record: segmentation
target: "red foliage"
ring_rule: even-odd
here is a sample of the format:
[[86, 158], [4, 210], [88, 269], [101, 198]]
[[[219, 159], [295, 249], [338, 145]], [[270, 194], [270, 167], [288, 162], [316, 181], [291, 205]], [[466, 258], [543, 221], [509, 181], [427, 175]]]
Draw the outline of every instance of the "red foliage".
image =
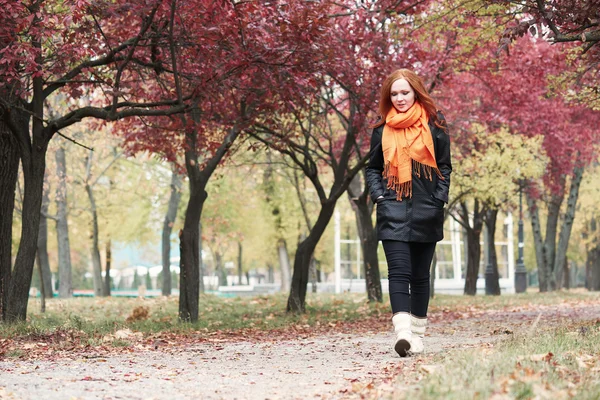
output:
[[450, 120], [460, 121], [466, 129], [457, 131], [457, 141], [467, 156], [473, 147], [481, 150], [480, 145], [470, 133], [468, 125], [473, 122], [486, 126], [491, 134], [501, 127], [507, 127], [515, 134], [530, 136], [544, 135], [543, 147], [550, 161], [544, 180], [546, 187], [554, 191], [563, 189], [559, 184], [561, 176], [570, 174], [577, 163], [585, 165], [591, 161], [594, 155], [594, 145], [599, 139], [595, 128], [600, 122], [600, 115], [583, 104], [578, 104], [550, 90], [551, 78], [558, 75], [567, 68], [564, 49], [553, 45], [544, 40], [528, 37], [519, 38], [509, 54], [504, 54], [497, 58], [493, 57], [494, 44], [490, 43], [480, 51], [488, 52], [489, 57], [481, 57], [476, 67], [468, 71], [458, 73], [444, 83], [445, 103], [451, 111]]
[[[182, 91], [191, 95], [195, 110], [186, 120], [170, 117], [148, 120], [131, 120], [120, 126], [129, 150], [133, 152], [148, 150], [159, 153], [173, 161], [185, 146], [184, 136], [186, 129], [197, 132], [197, 152], [207, 155], [219, 146], [228, 129], [235, 125], [251, 123], [256, 116], [272, 113], [284, 108], [286, 102], [308, 97], [306, 88], [314, 87], [314, 73], [323, 58], [327, 18], [328, 2], [320, 3], [297, 1], [262, 3], [264, 2], [215, 3], [211, 1], [191, 1], [178, 8], [176, 32], [178, 46], [176, 62], [181, 78]], [[172, 65], [171, 53], [161, 54], [164, 65]]]

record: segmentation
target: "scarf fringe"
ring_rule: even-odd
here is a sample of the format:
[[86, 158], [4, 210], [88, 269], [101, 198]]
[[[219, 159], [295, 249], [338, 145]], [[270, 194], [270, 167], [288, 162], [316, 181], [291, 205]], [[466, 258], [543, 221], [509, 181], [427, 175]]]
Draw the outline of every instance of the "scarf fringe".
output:
[[[390, 173], [393, 167], [389, 161], [384, 167], [383, 176], [387, 181], [387, 189], [393, 189], [397, 194], [397, 200], [401, 202], [403, 197], [412, 198], [412, 179], [405, 182], [400, 182], [397, 171], [394, 173]], [[411, 160], [411, 177], [413, 173], [420, 178], [422, 173], [426, 179], [432, 181], [433, 177], [433, 171], [441, 180], [445, 180], [445, 179], [438, 168], [423, 164], [415, 160]]]
[[431, 181], [432, 179], [433, 171], [440, 179], [445, 180], [439, 169], [440, 168], [430, 166], [419, 162], [415, 160], [412, 160], [412, 168], [411, 173], [413, 170], [415, 175], [420, 178], [423, 171], [425, 178]]

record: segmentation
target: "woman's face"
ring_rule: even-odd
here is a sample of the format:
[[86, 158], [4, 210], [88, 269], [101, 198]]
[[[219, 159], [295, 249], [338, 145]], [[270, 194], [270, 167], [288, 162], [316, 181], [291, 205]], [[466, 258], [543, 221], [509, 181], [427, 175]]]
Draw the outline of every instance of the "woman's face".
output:
[[398, 112], [403, 113], [407, 111], [415, 102], [415, 92], [406, 79], [401, 78], [393, 82], [390, 93], [391, 102]]

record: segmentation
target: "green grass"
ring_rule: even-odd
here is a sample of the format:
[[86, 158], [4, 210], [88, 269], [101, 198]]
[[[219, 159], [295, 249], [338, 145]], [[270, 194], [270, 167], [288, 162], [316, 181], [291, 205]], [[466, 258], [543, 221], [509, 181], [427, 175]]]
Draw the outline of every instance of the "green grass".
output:
[[[390, 316], [390, 308], [387, 296], [381, 304], [368, 303], [364, 294], [346, 294], [338, 295], [308, 292], [307, 296], [306, 313], [302, 315], [286, 314], [287, 293], [266, 296], [223, 298], [212, 295], [202, 295], [199, 304], [199, 318], [197, 323], [183, 323], [178, 320], [178, 297], [145, 299], [135, 298], [92, 298], [52, 299], [46, 302], [47, 312], [40, 313], [40, 299], [30, 299], [27, 321], [10, 325], [0, 324], [0, 338], [10, 338], [51, 334], [57, 331], [75, 331], [93, 341], [125, 328], [146, 334], [165, 332], [188, 334], [198, 331], [207, 332], [248, 328], [263, 330], [282, 328], [292, 325], [310, 326], [363, 319], [372, 316]], [[461, 296], [439, 295], [431, 301], [430, 312], [438, 312], [444, 310], [485, 309], [503, 309], [517, 307], [526, 307], [532, 304], [554, 304], [566, 301], [587, 301], [600, 298], [600, 294], [581, 291], [547, 293], [529, 293], [518, 295], [488, 296]], [[148, 317], [137, 321], [126, 321], [134, 309], [145, 306], [148, 310]]]
[[586, 290], [579, 289], [567, 291], [559, 291], [543, 293], [536, 292], [538, 290], [534, 288], [525, 293], [496, 296], [486, 296], [482, 295], [472, 296], [442, 295], [438, 295], [431, 301], [429, 311], [434, 312], [446, 309], [454, 310], [472, 307], [483, 310], [501, 310], [507, 308], [526, 307], [532, 305], [549, 305], [567, 302], [598, 300], [600, 299], [600, 292], [589, 292]]
[[25, 352], [23, 350], [19, 349], [14, 349], [7, 351], [5, 355], [6, 358], [20, 358], [24, 356], [25, 354]]
[[[209, 332], [250, 328], [265, 330], [274, 329], [297, 324], [312, 326], [321, 323], [334, 323], [338, 321], [350, 321], [369, 315], [374, 315], [390, 312], [387, 302], [380, 304], [369, 304], [363, 294], [347, 294], [339, 296], [328, 294], [314, 294], [310, 293], [307, 300], [306, 313], [302, 315], [289, 314], [285, 313], [287, 294], [278, 294], [269, 296], [222, 298], [212, 295], [201, 295], [198, 322], [193, 324], [180, 322], [178, 318], [178, 301], [177, 297], [148, 299], [112, 298], [90, 298], [54, 299], [46, 301], [46, 313], [39, 312], [40, 299], [30, 299], [27, 321], [9, 325], [0, 324], [0, 338], [12, 338], [20, 336], [49, 334], [58, 329], [79, 331], [91, 337], [102, 336], [126, 328], [148, 334], [165, 331], [184, 334], [199, 331]], [[148, 307], [148, 317], [137, 321], [126, 321], [136, 307]]]
[[402, 394], [409, 398], [436, 399], [487, 399], [491, 398], [506, 399], [562, 398], [593, 399], [600, 399], [600, 320], [578, 326], [569, 321], [565, 321], [557, 328], [546, 328], [542, 327], [535, 332], [527, 335], [516, 335], [511, 339], [500, 342], [491, 348], [454, 351], [436, 357], [435, 362], [438, 367], [420, 383], [418, 388]]

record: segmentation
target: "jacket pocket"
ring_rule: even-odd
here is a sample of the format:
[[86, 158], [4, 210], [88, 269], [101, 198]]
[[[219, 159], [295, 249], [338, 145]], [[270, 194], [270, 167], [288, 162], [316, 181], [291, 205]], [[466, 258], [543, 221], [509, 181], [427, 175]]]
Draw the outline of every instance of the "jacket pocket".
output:
[[393, 236], [397, 235], [400, 230], [405, 229], [407, 222], [407, 212], [406, 201], [397, 201], [394, 197], [393, 199], [383, 198], [377, 204], [377, 226], [380, 233], [385, 232], [390, 235]]
[[[443, 208], [444, 203], [430, 195], [413, 196], [413, 206], [411, 222], [414, 230], [427, 232], [436, 230], [439, 227], [443, 226], [444, 209]], [[443, 206], [441, 208], [439, 203]]]
[[432, 195], [431, 196], [431, 197], [435, 206], [439, 209], [443, 210], [445, 206], [445, 202], [437, 198]]

